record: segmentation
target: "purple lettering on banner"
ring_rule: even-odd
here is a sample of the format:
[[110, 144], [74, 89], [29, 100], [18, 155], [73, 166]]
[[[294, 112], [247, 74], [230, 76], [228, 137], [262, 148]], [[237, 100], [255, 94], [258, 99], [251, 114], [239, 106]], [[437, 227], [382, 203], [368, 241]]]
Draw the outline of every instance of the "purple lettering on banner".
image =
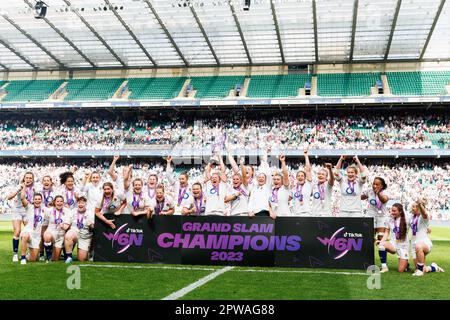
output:
[[179, 248], [179, 247], [181, 243], [183, 248], [187, 248], [189, 244], [190, 236], [192, 235], [188, 234], [180, 234], [176, 233], [175, 236], [173, 246], [175, 248]]
[[169, 233], [162, 233], [158, 236], [157, 241], [157, 243], [159, 247], [164, 248], [169, 248], [173, 246], [173, 241], [169, 241], [165, 242], [164, 240], [167, 238], [169, 240], [173, 240], [174, 238], [173, 234]]
[[189, 246], [189, 250], [190, 249], [197, 247], [200, 249], [205, 249], [206, 245], [205, 244], [205, 238], [203, 234], [195, 234]]
[[360, 251], [362, 250], [362, 246], [363, 242], [361, 238], [357, 239], [353, 238], [349, 238], [348, 241], [347, 249], [350, 250]]
[[[261, 251], [266, 250], [269, 244], [269, 241], [266, 236], [258, 235], [251, 238], [251, 246], [253, 250], [257, 251]], [[261, 241], [261, 245], [258, 245], [258, 241]]]
[[271, 236], [270, 239], [268, 250], [274, 250], [275, 246], [277, 250], [284, 250], [286, 245], [286, 236]]
[[300, 243], [302, 240], [300, 236], [292, 235], [287, 238], [287, 241], [286, 250], [291, 251], [297, 251], [301, 248], [301, 244]]
[[251, 240], [251, 236], [247, 236], [243, 237], [245, 238], [243, 245], [243, 250], [248, 250], [250, 245]]
[[206, 249], [227, 249], [228, 245], [228, 241], [229, 237], [228, 235], [219, 235], [221, 236], [213, 235], [209, 235], [207, 240]]
[[192, 223], [188, 222], [186, 222], [182, 224], [182, 230], [185, 231], [191, 231], [192, 229]]
[[243, 236], [235, 235], [231, 235], [229, 239], [228, 249], [230, 250], [234, 250], [235, 247], [238, 246], [242, 245], [244, 241], [244, 237]]

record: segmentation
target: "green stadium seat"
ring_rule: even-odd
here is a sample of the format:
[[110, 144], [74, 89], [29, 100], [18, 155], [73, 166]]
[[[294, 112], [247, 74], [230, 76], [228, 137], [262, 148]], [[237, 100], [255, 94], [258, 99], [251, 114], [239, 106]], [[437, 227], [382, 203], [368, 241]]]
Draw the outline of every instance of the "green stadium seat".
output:
[[8, 86], [6, 88], [7, 94], [2, 101], [17, 102], [31, 102], [42, 101], [48, 99], [51, 94], [53, 94], [64, 81], [65, 80], [20, 80], [16, 81], [10, 81]]
[[68, 83], [66, 87], [68, 93], [64, 100], [69, 101], [84, 101], [88, 100], [92, 101], [105, 100], [111, 98], [123, 82], [126, 79], [118, 78], [105, 79], [74, 79], [68, 80]]
[[245, 78], [244, 76], [212, 76], [208, 77], [192, 77], [190, 83], [194, 88], [197, 92], [195, 97], [200, 99], [205, 98], [224, 98], [228, 96], [230, 90], [234, 89], [237, 84], [243, 85]]
[[439, 72], [433, 71], [427, 72], [390, 72], [386, 74], [392, 94], [397, 95], [407, 95], [430, 96], [447, 95], [446, 86], [450, 84], [450, 71], [441, 71]]
[[318, 94], [320, 96], [334, 96], [338, 97], [353, 96], [371, 96], [371, 88], [376, 85], [377, 80], [381, 80], [381, 76], [380, 73], [338, 73], [336, 74], [318, 74], [317, 78]]
[[172, 99], [177, 97], [183, 86], [186, 80], [186, 77], [169, 77], [167, 78], [132, 78], [128, 79], [128, 88], [131, 93], [129, 97], [130, 100], [153, 100]]
[[298, 96], [298, 91], [300, 88], [304, 88], [306, 82], [310, 82], [312, 77], [307, 74], [293, 74], [291, 75], [259, 75], [253, 76], [252, 75], [247, 93], [247, 97], [256, 98], [286, 98]]

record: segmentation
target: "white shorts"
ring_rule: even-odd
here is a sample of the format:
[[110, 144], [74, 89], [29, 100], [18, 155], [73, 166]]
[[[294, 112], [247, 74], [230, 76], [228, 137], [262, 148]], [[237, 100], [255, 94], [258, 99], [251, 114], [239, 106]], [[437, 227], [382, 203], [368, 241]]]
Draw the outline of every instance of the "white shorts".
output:
[[12, 213], [12, 220], [15, 221], [20, 221], [27, 222], [26, 215], [27, 217], [27, 214], [25, 210], [19, 209], [14, 209]]
[[401, 243], [401, 244], [396, 243], [391, 241], [390, 243], [391, 243], [396, 251], [397, 255], [399, 259], [409, 260], [409, 249], [408, 244]]
[[340, 211], [338, 217], [363, 217], [363, 214], [361, 210], [361, 212], [355, 211]]
[[92, 237], [88, 238], [79, 237], [78, 240], [78, 248], [79, 250], [88, 251], [90, 250], [90, 248], [92, 241]]
[[389, 228], [388, 217], [382, 216], [384, 217], [374, 217], [374, 229], [381, 228]]
[[413, 259], [415, 259], [417, 258], [415, 246], [416, 246], [416, 243], [424, 243], [428, 248], [428, 253], [431, 253], [432, 249], [432, 244], [431, 240], [427, 239], [422, 239], [424, 240], [411, 240], [411, 250]]
[[48, 230], [50, 229], [46, 230], [51, 233], [53, 237], [54, 241], [54, 247], [59, 248], [63, 248], [64, 242], [64, 240], [65, 232], [61, 232], [56, 230]]
[[25, 228], [23, 229], [20, 235], [20, 238], [26, 234], [27, 234], [30, 236], [28, 242], [28, 247], [32, 249], [39, 249], [40, 247], [42, 237], [40, 233], [37, 233]]

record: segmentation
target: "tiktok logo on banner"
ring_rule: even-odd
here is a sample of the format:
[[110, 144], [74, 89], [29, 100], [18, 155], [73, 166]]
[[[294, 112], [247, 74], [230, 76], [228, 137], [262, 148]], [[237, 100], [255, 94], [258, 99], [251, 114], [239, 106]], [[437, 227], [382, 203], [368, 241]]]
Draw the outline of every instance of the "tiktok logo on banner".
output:
[[117, 253], [119, 254], [124, 252], [132, 246], [136, 246], [138, 247], [142, 246], [143, 238], [143, 229], [130, 229], [132, 228], [124, 229], [129, 224], [127, 223], [118, 228], [114, 234], [109, 232], [110, 233], [102, 233], [106, 238], [111, 241], [111, 247], [113, 248], [116, 246], [118, 250]]
[[345, 228], [346, 227], [342, 227], [335, 232], [330, 238], [324, 238], [316, 237], [322, 244], [328, 248], [328, 254], [334, 256], [334, 260], [337, 260], [343, 257], [350, 251], [362, 251], [363, 238], [362, 234], [356, 233], [344, 232]]

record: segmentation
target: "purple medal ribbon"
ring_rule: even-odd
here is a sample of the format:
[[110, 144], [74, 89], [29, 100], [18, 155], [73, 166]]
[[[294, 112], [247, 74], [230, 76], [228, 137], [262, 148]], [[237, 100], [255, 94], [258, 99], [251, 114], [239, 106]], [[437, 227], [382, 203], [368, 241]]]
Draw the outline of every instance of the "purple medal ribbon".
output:
[[106, 198], [105, 196], [102, 209], [104, 212], [108, 212], [109, 210], [109, 205], [111, 201], [111, 197]]
[[[73, 190], [69, 192], [69, 191], [68, 192], [66, 188], [66, 197], [68, 205], [71, 206], [74, 204], [74, 192]], [[69, 193], [71, 194], [71, 197], [69, 197]]]
[[235, 190], [240, 192], [243, 196], [248, 197], [248, 195], [244, 189], [240, 186], [238, 188], [234, 188]]
[[348, 181], [348, 188], [346, 189], [346, 193], [349, 194], [353, 194], [355, 191], [355, 182]]
[[132, 204], [133, 208], [135, 211], [139, 208], [140, 202], [142, 199], [142, 192], [140, 193], [139, 194], [137, 198], [135, 193], [133, 193], [133, 199]]
[[156, 200], [156, 205], [155, 212], [157, 215], [161, 215], [160, 214], [163, 209], [165, 204], [165, 200], [161, 201], [163, 202], [158, 202], [158, 200]]
[[57, 219], [56, 212], [57, 211], [55, 208], [53, 211], [54, 219], [54, 221], [57, 226], [59, 226], [60, 223], [62, 223], [62, 218], [61, 220], [63, 210], [58, 210], [58, 218]]
[[303, 185], [299, 184], [297, 184], [296, 191], [294, 195], [295, 197], [299, 199], [300, 202], [303, 202], [303, 196], [302, 191]]
[[[154, 198], [156, 193], [155, 189], [153, 189], [149, 187], [147, 187], [148, 195], [150, 199], [153, 199]], [[152, 190], [153, 190], [153, 192], [149, 192]]]
[[418, 225], [419, 215], [414, 215], [413, 220], [411, 222], [411, 227], [413, 236], [416, 236], [418, 229]]
[[53, 189], [50, 189], [46, 192], [44, 188], [42, 191], [44, 199], [44, 202], [47, 207], [49, 204], [49, 200], [52, 190]]
[[35, 230], [39, 222], [43, 221], [42, 220], [41, 212], [42, 212], [41, 208], [34, 208], [34, 228]]
[[178, 203], [177, 201], [178, 207], [181, 203], [181, 202], [183, 199], [187, 191], [187, 188], [186, 187], [182, 188], [180, 186], [178, 196]]
[[31, 203], [33, 199], [33, 188], [31, 187], [27, 187], [26, 190], [26, 197], [27, 201]]
[[78, 212], [77, 210], [77, 228], [81, 230], [82, 229], [84, 228], [84, 223], [83, 223], [85, 216], [84, 214], [80, 214], [79, 210]]
[[397, 219], [395, 220], [394, 221], [394, 227], [393, 231], [395, 234], [397, 240], [401, 239], [400, 238], [400, 227], [399, 229], [400, 223], [400, 218], [399, 220], [398, 218], [399, 222], [397, 226]]
[[320, 196], [320, 200], [323, 200], [321, 201], [325, 200], [325, 189], [324, 184], [319, 184], [318, 182], [318, 189]]
[[198, 204], [196, 200], [194, 196], [194, 204], [196, 208], [196, 212], [198, 216], [199, 215], [201, 214], [201, 209], [203, 202], [203, 194], [202, 192], [199, 203]]
[[217, 194], [218, 197], [219, 195], [219, 193], [220, 185], [216, 185], [218, 186], [211, 186], [213, 187], [210, 191], [211, 194]]
[[272, 192], [271, 201], [271, 202], [278, 203], [278, 192], [280, 188], [273, 188]]

